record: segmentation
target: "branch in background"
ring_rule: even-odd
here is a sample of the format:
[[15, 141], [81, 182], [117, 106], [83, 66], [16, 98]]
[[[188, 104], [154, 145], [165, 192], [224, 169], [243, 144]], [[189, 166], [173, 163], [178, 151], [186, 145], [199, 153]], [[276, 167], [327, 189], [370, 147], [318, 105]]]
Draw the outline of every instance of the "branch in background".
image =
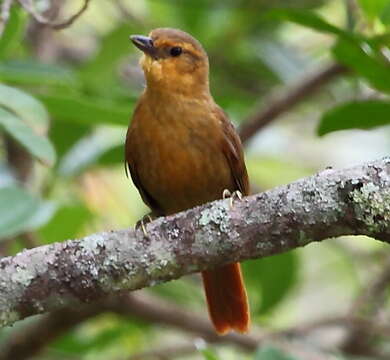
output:
[[55, 22], [47, 18], [38, 11], [31, 0], [18, 0], [19, 4], [39, 23], [40, 23], [57, 30], [63, 29], [70, 26], [87, 10], [90, 0], [84, 0], [82, 7], [73, 15], [66, 20], [62, 22]]
[[[78, 324], [102, 312], [113, 312], [126, 317], [135, 317], [143, 321], [176, 328], [183, 332], [189, 333], [210, 343], [229, 344], [248, 352], [253, 352], [259, 346], [266, 342], [271, 342], [276, 346], [290, 353], [299, 353], [301, 359], [313, 359], [313, 352], [302, 345], [292, 344], [281, 339], [287, 335], [299, 335], [300, 327], [296, 333], [292, 327], [288, 332], [282, 331], [274, 333], [260, 333], [255, 328], [251, 331], [259, 334], [255, 335], [243, 335], [232, 333], [222, 337], [217, 335], [209, 320], [191, 311], [186, 310], [170, 302], [137, 293], [130, 294], [122, 293], [96, 303], [82, 306], [75, 309], [61, 309], [37, 319], [33, 322], [21, 327], [10, 333], [0, 348], [0, 360], [24, 360], [41, 352], [46, 344], [64, 334]], [[130, 359], [152, 358], [161, 352], [152, 351], [133, 355]], [[163, 350], [165, 357], [177, 355], [178, 347], [170, 347]], [[195, 344], [189, 344], [179, 348], [188, 353], [196, 351]], [[319, 354], [318, 349], [315, 355], [320, 359], [328, 359]], [[323, 326], [323, 322], [319, 322], [317, 326]], [[308, 325], [313, 329], [315, 324]]]
[[10, 14], [10, 10], [13, 3], [13, 0], [3, 0], [0, 10], [0, 38], [3, 33], [6, 25], [9, 19]]
[[178, 278], [184, 275], [205, 270], [222, 264], [281, 253], [306, 244], [342, 235], [364, 234], [390, 243], [390, 157], [385, 159], [344, 170], [326, 170], [316, 175], [264, 193], [248, 197], [230, 207], [228, 199], [214, 202], [174, 215], [158, 219], [147, 225], [148, 234], [130, 229], [95, 234], [82, 239], [53, 244], [24, 251], [13, 257], [0, 259], [0, 322], [3, 327], [28, 316], [99, 299], [119, 290], [134, 290]]
[[325, 68], [302, 82], [292, 89], [287, 91], [286, 93], [275, 99], [271, 99], [268, 106], [262, 105], [260, 109], [247, 119], [243, 121], [238, 130], [242, 141], [244, 143], [248, 142], [258, 131], [267, 125], [276, 118], [293, 107], [306, 98], [312, 95], [322, 87], [339, 76], [347, 73], [348, 69], [344, 66], [336, 63], [329, 65]]
[[[210, 343], [229, 344], [248, 352], [252, 352], [265, 343], [271, 343], [282, 350], [292, 355], [296, 355], [301, 360], [327, 360], [330, 358], [322, 354], [318, 349], [314, 352], [303, 344], [292, 343], [279, 338], [271, 333], [259, 333], [259, 330], [251, 330], [258, 335], [242, 335], [235, 333], [230, 333], [222, 337], [216, 334], [214, 329], [208, 320], [196, 314], [192, 311], [184, 310], [173, 304], [160, 299], [156, 300], [150, 297], [140, 296], [126, 296], [120, 300], [115, 302], [110, 308], [118, 313], [127, 316], [130, 308], [130, 314], [154, 324], [168, 325], [176, 328], [180, 330], [194, 334]], [[143, 354], [139, 354], [135, 357], [130, 357], [131, 360], [137, 359]], [[185, 351], [190, 352], [191, 348], [187, 347]], [[196, 346], [192, 346], [193, 351], [196, 350]]]
[[73, 308], [60, 309], [44, 316], [12, 332], [0, 348], [0, 360], [23, 360], [41, 352], [45, 345], [62, 335], [80, 323], [103, 312], [113, 312], [125, 316], [132, 316], [147, 322], [171, 326], [200, 337], [210, 342], [228, 343], [247, 351], [254, 351], [259, 343], [260, 338], [231, 333], [224, 337], [218, 336], [208, 320], [192, 312], [181, 308], [174, 304], [161, 300], [156, 300], [151, 297], [138, 294], [129, 294], [123, 293], [95, 303]]
[[9, 335], [2, 343], [0, 349], [0, 360], [19, 360], [30, 359], [35, 355], [42, 351], [45, 346], [79, 324], [88, 319], [97, 315], [102, 312], [102, 308], [97, 304], [91, 304], [87, 306], [61, 309], [34, 320], [26, 325], [15, 329]]
[[[387, 259], [387, 263], [380, 273], [375, 276], [369, 284], [366, 289], [364, 289], [353, 305], [350, 314], [351, 317], [364, 317], [372, 319], [373, 324], [379, 323], [378, 315], [380, 311], [386, 303], [388, 287], [390, 283], [390, 259]], [[346, 353], [357, 355], [371, 355], [373, 349], [372, 348], [373, 336], [377, 335], [375, 326], [365, 326], [361, 327], [358, 323], [356, 326], [351, 325], [351, 330], [342, 347]], [[379, 335], [384, 335], [380, 333]]]
[[390, 325], [382, 323], [373, 319], [360, 316], [358, 317], [351, 315], [341, 316], [329, 317], [324, 319], [316, 320], [302, 324], [292, 326], [292, 327], [276, 331], [274, 334], [269, 335], [271, 338], [284, 336], [288, 337], [295, 336], [293, 337], [306, 335], [315, 330], [328, 327], [334, 327], [334, 326], [352, 329], [353, 328], [358, 328], [365, 329], [367, 334], [368, 331], [376, 335], [390, 338]]

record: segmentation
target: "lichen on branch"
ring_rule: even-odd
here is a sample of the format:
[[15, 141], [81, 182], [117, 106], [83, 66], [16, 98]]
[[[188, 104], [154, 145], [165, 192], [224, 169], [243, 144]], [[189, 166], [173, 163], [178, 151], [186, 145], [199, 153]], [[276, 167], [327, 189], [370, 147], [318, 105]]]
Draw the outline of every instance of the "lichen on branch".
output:
[[281, 253], [306, 244], [336, 236], [362, 234], [390, 243], [390, 157], [344, 170], [327, 169], [315, 175], [269, 191], [247, 197], [231, 206], [228, 199], [214, 202], [174, 215], [158, 219], [147, 225], [147, 236], [141, 231], [130, 229], [99, 233], [80, 239], [34, 248], [0, 260], [0, 325], [5, 326], [28, 316], [96, 300], [120, 290], [133, 290], [150, 286], [222, 264]]

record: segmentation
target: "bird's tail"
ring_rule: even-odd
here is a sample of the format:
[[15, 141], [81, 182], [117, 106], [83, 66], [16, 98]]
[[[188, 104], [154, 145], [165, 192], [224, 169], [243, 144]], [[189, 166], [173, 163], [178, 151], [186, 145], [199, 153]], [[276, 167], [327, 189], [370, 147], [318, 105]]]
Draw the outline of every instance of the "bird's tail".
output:
[[241, 268], [238, 262], [214, 269], [202, 272], [203, 280], [210, 317], [217, 332], [222, 335], [232, 330], [244, 333], [249, 330], [250, 320], [248, 300], [241, 272]]

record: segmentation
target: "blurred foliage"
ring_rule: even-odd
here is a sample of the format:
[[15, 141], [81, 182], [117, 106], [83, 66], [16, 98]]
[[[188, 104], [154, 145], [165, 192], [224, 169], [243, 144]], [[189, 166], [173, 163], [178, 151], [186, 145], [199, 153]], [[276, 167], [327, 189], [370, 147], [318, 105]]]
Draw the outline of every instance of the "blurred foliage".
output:
[[[336, 82], [326, 94], [310, 99], [305, 111], [319, 115], [319, 124], [299, 107], [291, 111], [285, 121], [266, 131], [260, 140], [254, 138], [246, 160], [253, 188], [265, 189], [290, 182], [314, 172], [337, 145], [326, 145], [321, 162], [311, 149], [322, 140], [313, 137], [349, 129], [342, 141], [346, 143], [357, 134], [352, 129], [370, 129], [390, 124], [390, 64], [390, 0], [358, 0], [355, 7], [348, 7], [348, 1], [326, 0], [226, 0], [171, 0], [141, 0], [137, 1], [113, 1], [92, 1], [87, 12], [68, 29], [57, 33], [35, 23], [17, 4], [11, 8], [10, 18], [0, 39], [0, 127], [4, 138], [13, 138], [34, 161], [34, 169], [26, 183], [17, 180], [18, 159], [8, 159], [4, 140], [0, 158], [0, 239], [1, 251], [8, 255], [22, 246], [26, 232], [32, 232], [41, 245], [85, 235], [92, 232], [132, 225], [146, 210], [130, 181], [125, 179], [123, 169], [123, 144], [126, 128], [137, 98], [143, 88], [143, 78], [137, 63], [139, 54], [128, 40], [131, 33], [147, 34], [152, 28], [164, 26], [177, 27], [189, 32], [201, 41], [210, 56], [212, 94], [237, 125], [251, 112], [267, 107], [270, 95], [331, 59], [347, 66], [351, 72], [344, 82]], [[319, 259], [311, 262], [301, 250], [247, 262], [243, 266], [255, 323], [273, 329], [307, 317], [320, 310], [318, 305], [308, 312], [306, 304], [318, 290], [318, 281], [326, 273], [324, 288], [332, 287], [332, 270], [342, 272], [340, 261], [353, 262], [354, 256], [350, 254], [335, 259], [318, 250]], [[133, 353], [182, 338], [180, 333], [171, 334], [133, 319], [124, 319], [104, 314], [81, 325], [53, 343], [43, 356], [53, 359], [126, 359]], [[146, 290], [154, 296], [164, 298], [195, 311], [206, 311], [199, 279], [192, 276]], [[249, 358], [256, 360], [291, 360], [295, 358], [271, 347], [263, 347]], [[243, 354], [227, 350], [222, 358], [217, 351], [208, 348], [197, 355], [211, 360], [244, 358]], [[60, 4], [66, 14], [81, 2], [68, 0]], [[338, 273], [333, 277], [342, 282], [359, 276], [343, 276]], [[314, 274], [309, 292], [307, 269], [309, 265]], [[345, 295], [336, 289], [331, 295], [340, 300]], [[51, 0], [41, 0], [40, 6], [51, 6]], [[314, 304], [324, 304], [327, 300], [315, 298]], [[271, 151], [279, 147], [279, 153]]]
[[258, 350], [255, 355], [254, 360], [296, 360], [296, 358], [288, 355], [275, 348], [271, 347], [263, 347]]

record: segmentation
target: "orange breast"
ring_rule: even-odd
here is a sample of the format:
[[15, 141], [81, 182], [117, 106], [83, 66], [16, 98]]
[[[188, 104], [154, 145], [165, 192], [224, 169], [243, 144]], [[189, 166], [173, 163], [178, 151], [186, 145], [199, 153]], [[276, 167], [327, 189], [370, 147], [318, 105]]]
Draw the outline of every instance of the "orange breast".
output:
[[144, 188], [158, 203], [162, 208], [165, 214], [170, 214], [190, 208], [222, 197], [223, 189], [234, 190], [234, 184], [228, 163], [221, 149], [219, 140], [222, 135], [218, 122], [211, 118], [209, 114], [201, 113], [195, 111], [185, 114], [181, 111], [176, 111], [170, 116], [163, 110], [160, 114], [166, 113], [164, 117], [157, 116], [147, 109], [140, 108], [133, 120], [129, 142], [130, 150], [135, 161], [139, 178]]

